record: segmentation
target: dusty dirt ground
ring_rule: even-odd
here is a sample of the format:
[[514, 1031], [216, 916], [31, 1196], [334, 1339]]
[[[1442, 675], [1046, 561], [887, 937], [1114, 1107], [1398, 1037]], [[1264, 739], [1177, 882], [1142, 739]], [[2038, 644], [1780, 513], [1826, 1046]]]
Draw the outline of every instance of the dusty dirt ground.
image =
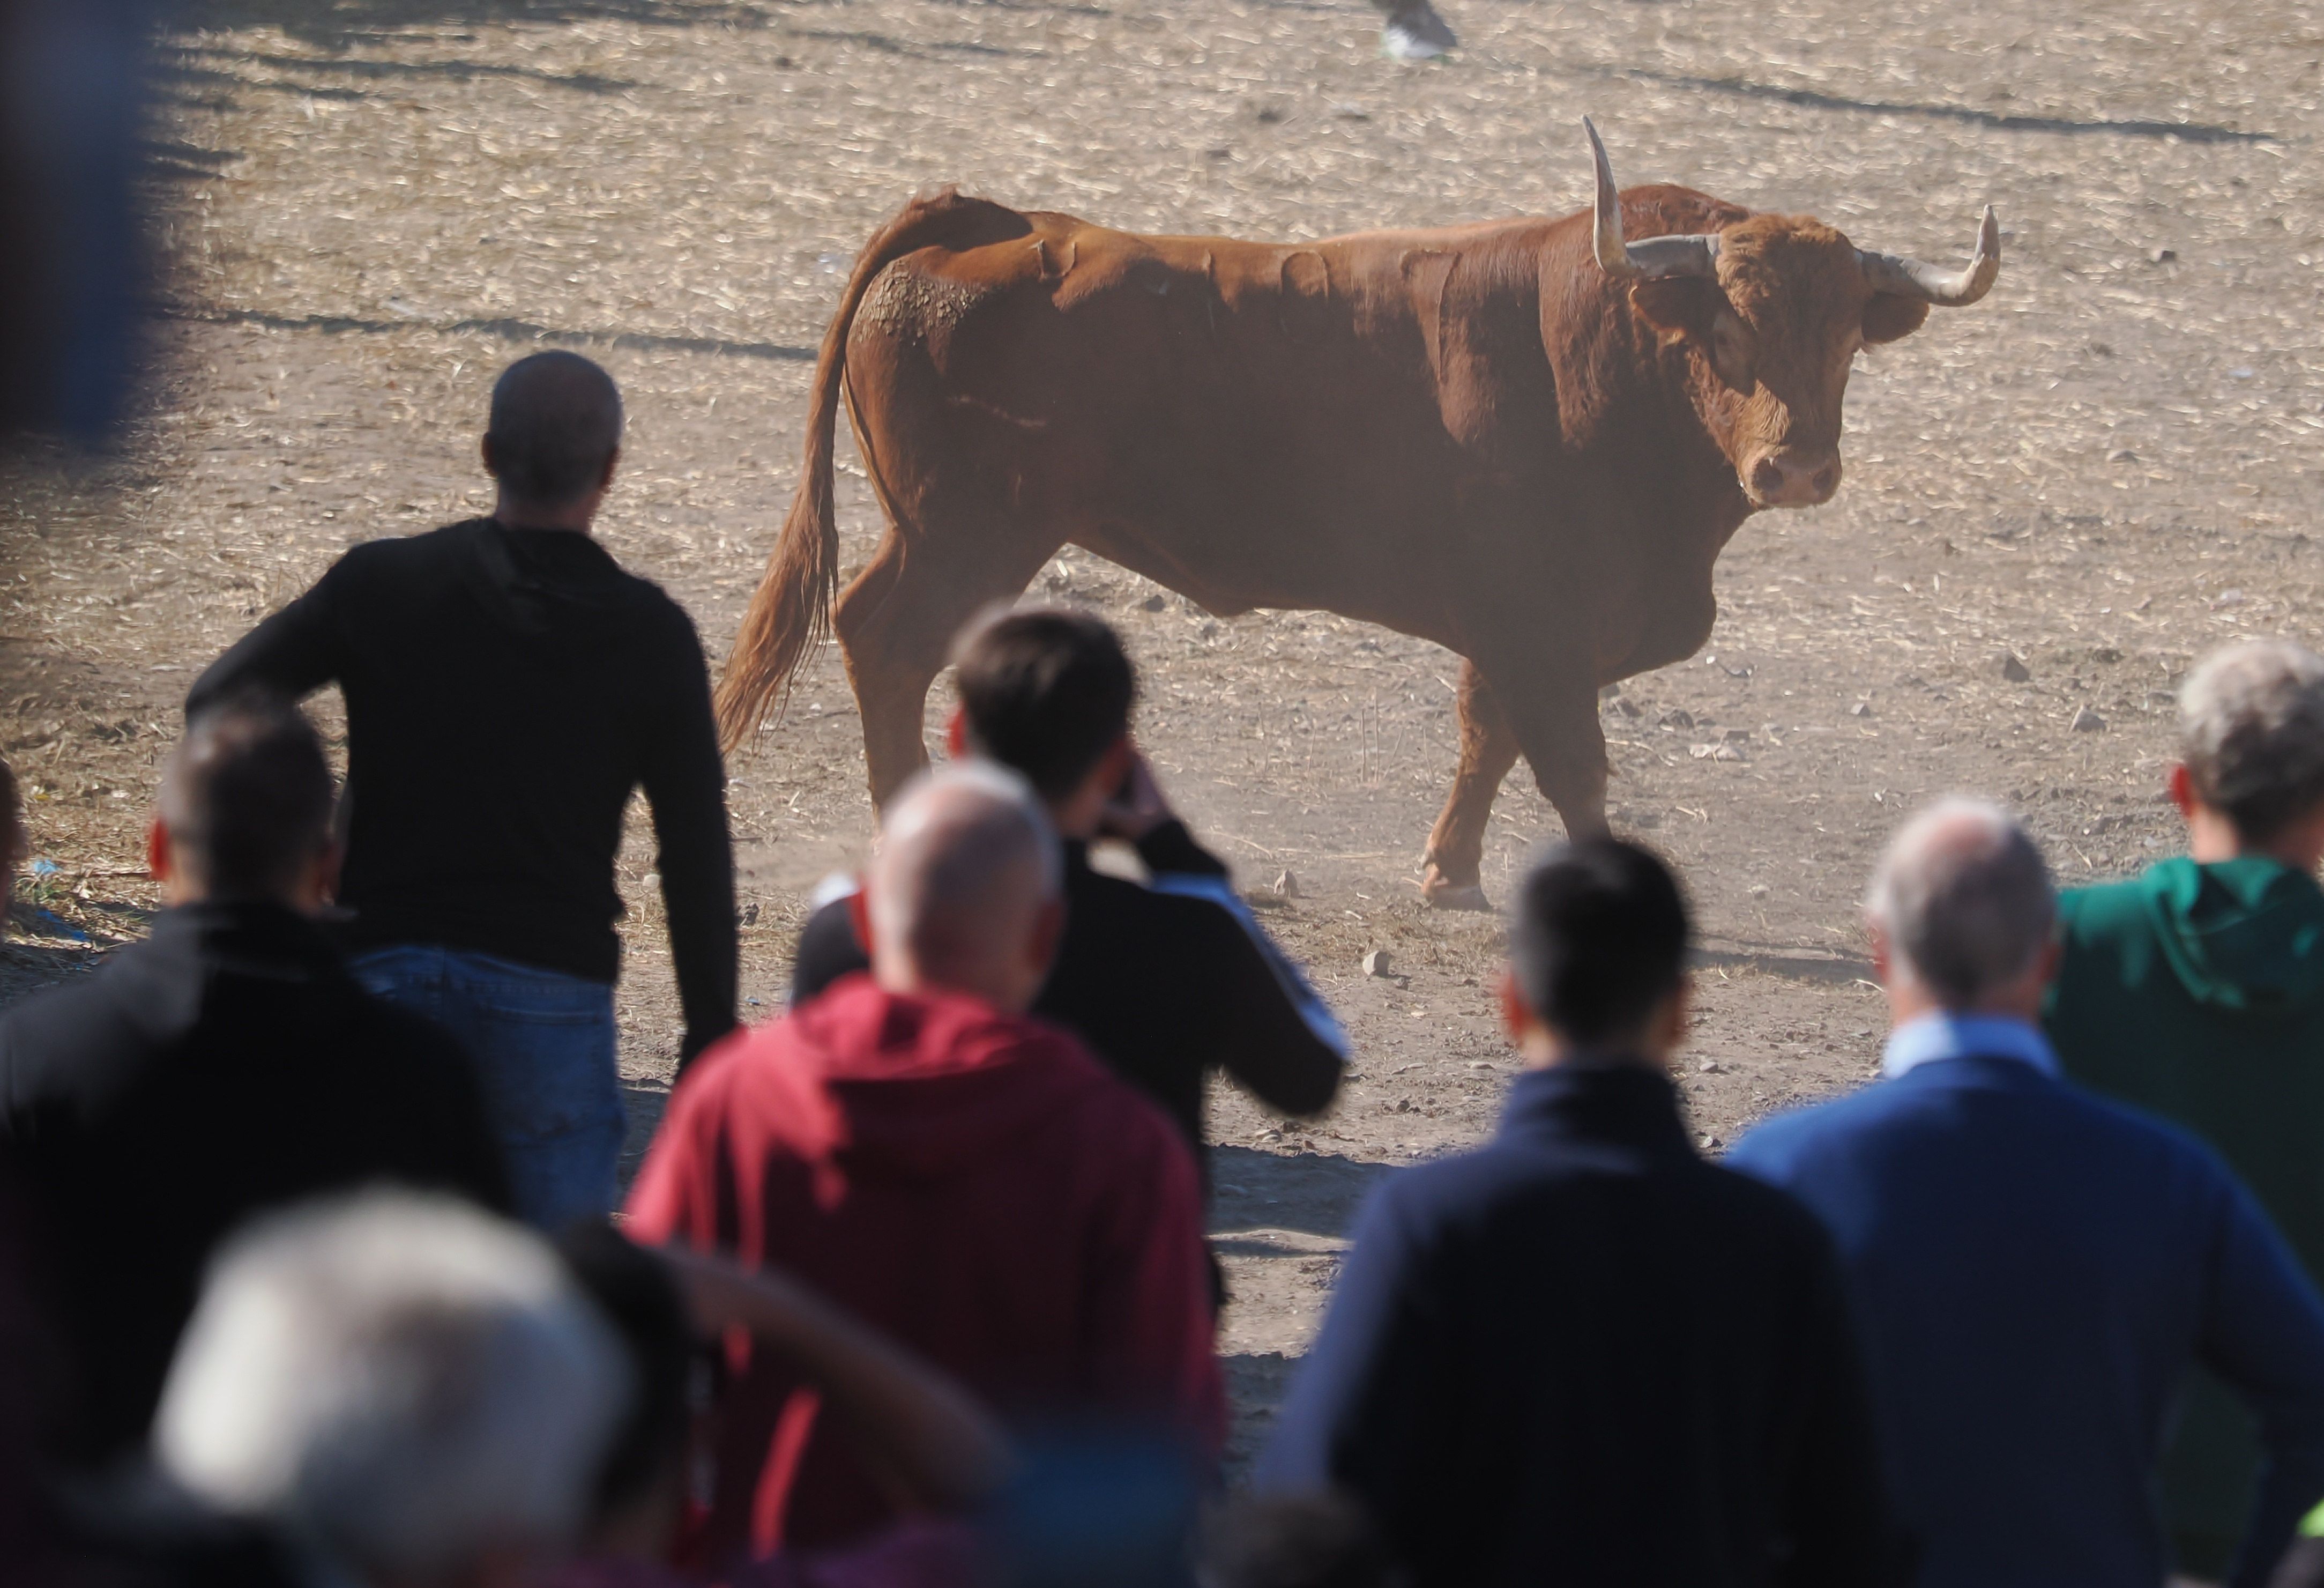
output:
[[[1696, 1130], [1713, 1149], [1765, 1111], [1858, 1082], [1877, 1061], [1879, 1024], [1853, 907], [1871, 855], [1904, 809], [1952, 788], [2001, 795], [2028, 814], [2069, 882], [2126, 872], [2176, 843], [2160, 793], [2173, 679], [2195, 652], [2241, 633], [2316, 635], [2324, 238], [2324, 26], [2301, 5], [1984, 0], [1447, 0], [1467, 50], [1427, 69], [1385, 62], [1360, 0], [839, 0], [726, 4], [664, 0], [212, 0], [183, 9], [161, 60], [152, 151], [164, 282], [151, 401], [115, 456], [92, 461], [30, 451], [0, 463], [0, 744], [28, 783], [39, 854], [0, 956], [0, 1000], [78, 969], [143, 921], [140, 826], [191, 674], [354, 541], [466, 517], [489, 502], [473, 452], [490, 378], [505, 361], [543, 342], [592, 350], [624, 383], [632, 411], [627, 470], [601, 529], [617, 556], [673, 590], [722, 655], [792, 490], [813, 348], [855, 247], [913, 191], [941, 182], [1132, 227], [1286, 237], [1575, 208], [1587, 198], [1578, 116], [1596, 115], [1625, 180], [1678, 180], [1759, 208], [1818, 213], [1868, 245], [1952, 258], [1988, 198], [2004, 216], [2006, 269], [1993, 297], [1864, 362], [1851, 389], [1847, 482], [1834, 505], [1748, 524], [1720, 568], [1720, 623], [1706, 655], [1632, 682], [1608, 706], [1617, 819], [1683, 866], [1703, 922], [1700, 1015], [1683, 1079]], [[1249, 1452], [1319, 1313], [1354, 1205], [1382, 1173], [1487, 1132], [1512, 1065], [1493, 1020], [1496, 922], [1421, 909], [1414, 868], [1452, 765], [1452, 659], [1429, 646], [1315, 613], [1218, 619], [1070, 551], [1035, 586], [1120, 623], [1147, 671], [1141, 733], [1169, 787], [1351, 1025], [1360, 1059], [1330, 1118], [1290, 1124], [1221, 1094], [1216, 1221], [1236, 1293], [1223, 1332]], [[806, 890], [862, 852], [871, 829], [853, 704], [830, 654], [814, 664], [790, 716], [732, 765], [751, 1014], [775, 1012]], [[637, 1152], [659, 1110], [678, 1035], [648, 849], [634, 838], [623, 864], [630, 956], [621, 995]], [[1519, 770], [1501, 798], [1486, 876], [1495, 890], [1554, 820]], [[859, 470], [841, 478], [846, 559], [860, 563], [881, 527]], [[1287, 868], [1302, 887], [1289, 904], [1264, 891]], [[1361, 974], [1370, 949], [1389, 950], [1393, 977]]]

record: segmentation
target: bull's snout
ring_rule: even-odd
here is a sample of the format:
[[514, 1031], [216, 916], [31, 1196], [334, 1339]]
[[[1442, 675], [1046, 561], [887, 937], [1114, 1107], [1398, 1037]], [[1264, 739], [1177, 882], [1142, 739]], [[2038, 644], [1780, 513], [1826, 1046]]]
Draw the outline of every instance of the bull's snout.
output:
[[1756, 503], [1764, 507], [1806, 507], [1830, 501], [1840, 485], [1842, 469], [1838, 449], [1787, 448], [1762, 454], [1751, 466], [1745, 478], [1747, 490]]

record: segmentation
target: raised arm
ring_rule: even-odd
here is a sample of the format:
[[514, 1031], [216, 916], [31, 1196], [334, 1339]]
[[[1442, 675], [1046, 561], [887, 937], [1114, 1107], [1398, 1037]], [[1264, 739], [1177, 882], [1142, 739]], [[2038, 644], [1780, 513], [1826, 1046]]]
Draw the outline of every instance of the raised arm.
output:
[[1134, 758], [1121, 794], [1105, 808], [1101, 831], [1135, 844], [1157, 891], [1209, 900], [1225, 918], [1208, 937], [1207, 966], [1201, 983], [1220, 1009], [1219, 1039], [1210, 1057], [1260, 1101], [1288, 1114], [1314, 1114], [1327, 1107], [1336, 1094], [1349, 1047], [1345, 1034], [1319, 995], [1267, 934], [1232, 888], [1227, 867], [1199, 845], [1172, 810], [1143, 755]]
[[1158, 877], [1167, 874], [1229, 879], [1229, 868], [1198, 843], [1171, 808], [1148, 760], [1140, 752], [1133, 754], [1121, 790], [1104, 807], [1100, 818], [1100, 836], [1123, 839], [1135, 846], [1150, 874]]
[[259, 623], [199, 675], [189, 693], [185, 707], [189, 716], [208, 705], [251, 690], [263, 690], [294, 701], [341, 677], [345, 655], [333, 608], [346, 564], [344, 559], [307, 592]]

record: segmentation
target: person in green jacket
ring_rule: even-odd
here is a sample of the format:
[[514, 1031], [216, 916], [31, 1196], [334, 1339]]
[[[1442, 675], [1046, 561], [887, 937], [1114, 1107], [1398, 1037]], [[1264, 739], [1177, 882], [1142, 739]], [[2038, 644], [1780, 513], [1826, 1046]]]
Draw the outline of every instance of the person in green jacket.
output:
[[[2210, 1141], [2249, 1183], [2315, 1279], [2324, 1279], [2324, 893], [2315, 875], [2324, 853], [2324, 659], [2289, 641], [2255, 641], [2215, 651], [2191, 670], [2181, 692], [2181, 760], [2169, 771], [2168, 792], [2187, 823], [2189, 853], [2156, 864], [2135, 880], [2067, 891], [2060, 902], [2063, 959], [2045, 1017], [2048, 1033], [2070, 1076], [2095, 1089], [2180, 1122]], [[2165, 1497], [2181, 1571], [2204, 1580], [2222, 1576], [2252, 1502], [2258, 1445], [2249, 1417], [2219, 1385], [2202, 1378], [2192, 1388], [2164, 1465]]]

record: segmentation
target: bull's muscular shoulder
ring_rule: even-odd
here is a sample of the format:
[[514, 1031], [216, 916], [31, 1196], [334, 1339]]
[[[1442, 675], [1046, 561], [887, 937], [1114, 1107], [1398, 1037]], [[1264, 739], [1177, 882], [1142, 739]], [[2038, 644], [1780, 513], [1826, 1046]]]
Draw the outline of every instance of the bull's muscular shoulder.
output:
[[1415, 342], [1424, 355], [1444, 431], [1469, 454], [1497, 474], [1535, 464], [1547, 457], [1561, 437], [1558, 382], [1543, 337], [1542, 272], [1554, 252], [1556, 223], [1531, 221], [1351, 239], [1370, 247], [1384, 290], [1379, 296], [1408, 318]]

